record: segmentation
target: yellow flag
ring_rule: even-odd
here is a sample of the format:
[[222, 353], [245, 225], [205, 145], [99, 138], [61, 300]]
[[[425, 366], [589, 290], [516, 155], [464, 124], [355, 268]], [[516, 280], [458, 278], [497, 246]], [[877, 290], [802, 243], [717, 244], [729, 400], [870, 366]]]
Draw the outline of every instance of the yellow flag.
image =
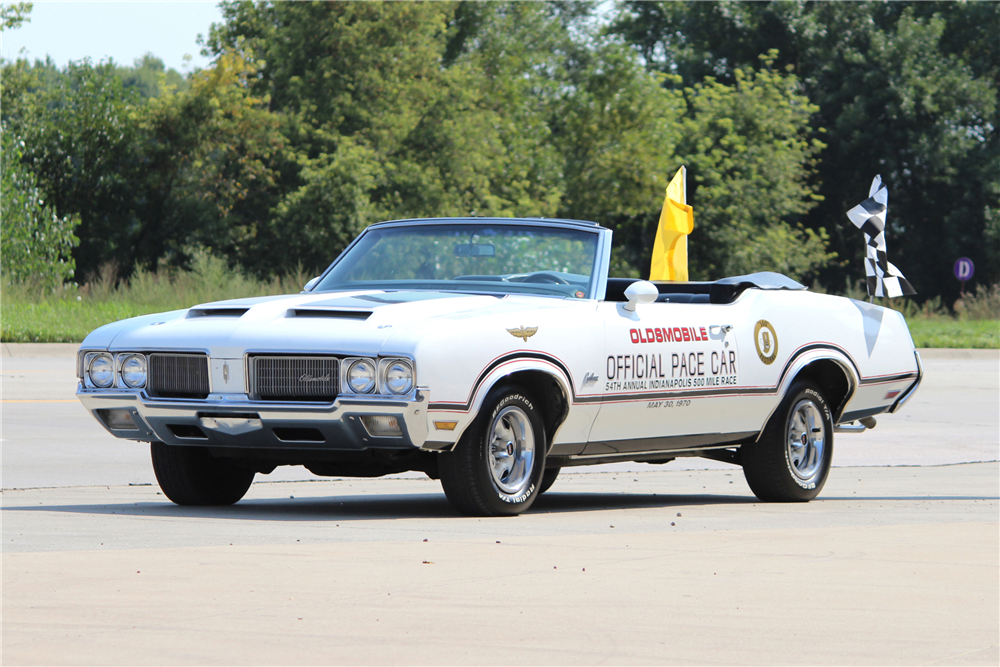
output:
[[693, 231], [693, 208], [686, 205], [686, 169], [682, 166], [666, 188], [666, 195], [654, 242], [649, 280], [688, 281], [687, 253], [687, 235]]

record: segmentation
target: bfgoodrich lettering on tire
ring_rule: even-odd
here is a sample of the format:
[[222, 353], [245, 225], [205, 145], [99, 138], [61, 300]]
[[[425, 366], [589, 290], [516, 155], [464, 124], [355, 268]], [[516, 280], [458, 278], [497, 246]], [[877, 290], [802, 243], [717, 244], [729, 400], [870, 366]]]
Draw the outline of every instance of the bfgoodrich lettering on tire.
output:
[[540, 491], [546, 448], [544, 427], [532, 397], [519, 386], [505, 386], [494, 390], [483, 403], [478, 415], [453, 451], [442, 454], [439, 464], [442, 486], [450, 502], [463, 513], [476, 516], [493, 516], [516, 515], [528, 509]]
[[808, 501], [818, 496], [828, 476], [833, 452], [833, 426], [831, 412], [819, 388], [810, 382], [801, 381], [794, 383], [771, 418], [758, 441], [746, 444], [741, 449], [741, 458], [745, 476], [750, 488], [759, 499], [766, 501]]

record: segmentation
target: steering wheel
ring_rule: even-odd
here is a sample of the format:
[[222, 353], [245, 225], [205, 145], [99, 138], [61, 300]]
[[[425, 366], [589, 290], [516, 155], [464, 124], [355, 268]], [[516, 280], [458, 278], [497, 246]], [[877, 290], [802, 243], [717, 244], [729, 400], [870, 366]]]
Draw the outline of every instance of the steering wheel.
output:
[[538, 272], [527, 276], [520, 282], [531, 283], [549, 283], [567, 285], [571, 283], [557, 274]]

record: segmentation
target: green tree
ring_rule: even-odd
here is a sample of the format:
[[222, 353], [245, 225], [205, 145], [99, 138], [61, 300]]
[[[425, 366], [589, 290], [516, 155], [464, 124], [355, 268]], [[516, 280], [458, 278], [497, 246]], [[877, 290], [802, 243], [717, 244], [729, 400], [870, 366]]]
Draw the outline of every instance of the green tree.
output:
[[958, 284], [949, 273], [953, 260], [960, 255], [971, 256], [984, 271], [976, 274], [989, 284], [1000, 279], [1000, 249], [997, 215], [1000, 187], [998, 95], [1000, 4], [968, 2], [723, 2], [623, 2], [610, 30], [630, 42], [651, 69], [680, 75], [687, 86], [710, 76], [731, 85], [739, 68], [755, 65], [759, 55], [777, 48], [776, 69], [792, 68], [809, 99], [820, 108], [811, 121], [815, 136], [828, 145], [817, 162], [816, 179], [823, 200], [802, 220], [808, 229], [830, 231], [832, 249], [848, 261], [832, 264], [821, 273], [824, 284], [841, 285], [862, 275], [863, 240], [844, 213], [866, 196], [873, 175], [880, 173], [890, 189], [889, 256], [924, 296], [957, 294]]
[[[104, 263], [113, 263], [126, 275], [137, 265], [154, 269], [161, 263], [184, 266], [200, 246], [236, 262], [247, 261], [255, 248], [257, 228], [268, 225], [268, 213], [275, 203], [273, 163], [279, 159], [283, 144], [276, 118], [267, 111], [267, 100], [253, 95], [248, 81], [256, 75], [256, 65], [239, 53], [222, 54], [210, 68], [198, 72], [181, 88], [170, 85], [160, 63], [147, 57], [133, 71], [110, 62], [94, 65], [87, 61], [72, 64], [53, 75], [48, 64], [31, 66], [22, 61], [4, 68], [21, 74], [18, 89], [29, 92], [30, 100], [21, 104], [14, 120], [24, 129], [26, 140], [25, 160], [39, 176], [39, 184], [59, 215], [79, 215], [81, 243], [74, 253], [81, 276], [95, 275]], [[123, 72], [142, 72], [144, 84], [126, 86], [122, 80]], [[5, 77], [4, 99], [10, 96]]]
[[[907, 7], [892, 30], [874, 32], [863, 66], [843, 87], [854, 85], [856, 93], [833, 107], [831, 146], [824, 156], [824, 190], [831, 204], [819, 211], [832, 220], [866, 196], [868, 182], [878, 172], [889, 187], [888, 255], [924, 297], [939, 295], [955, 298], [959, 285], [950, 272], [955, 259], [966, 254], [983, 269], [978, 277], [991, 283], [1000, 279], [999, 248], [981, 242], [989, 234], [990, 213], [998, 208], [997, 190], [1000, 183], [1000, 145], [997, 133], [997, 86], [985, 78], [978, 77], [957, 57], [939, 48], [947, 25], [941, 16], [920, 19]], [[842, 224], [837, 243], [851, 259], [851, 275], [859, 275], [864, 241], [852, 228]], [[844, 175], [839, 188], [834, 188], [836, 174]]]
[[[269, 211], [277, 201], [275, 164], [280, 164], [284, 141], [279, 131], [279, 120], [267, 111], [268, 99], [254, 95], [250, 83], [259, 71], [251, 53], [222, 53], [210, 68], [194, 73], [186, 90], [164, 89], [160, 96], [147, 102], [139, 122], [145, 138], [142, 184], [145, 200], [157, 205], [145, 208], [145, 223], [135, 241], [143, 250], [136, 258], [144, 265], [153, 266], [160, 261], [186, 265], [193, 251], [202, 246], [234, 263], [251, 264], [259, 250], [259, 232], [269, 224]], [[263, 264], [271, 264], [264, 250]]]
[[118, 73], [125, 89], [134, 88], [145, 98], [157, 97], [166, 90], [183, 90], [188, 87], [189, 81], [173, 68], [168, 70], [161, 59], [151, 53], [147, 53], [141, 57], [136, 59], [132, 67], [118, 67]]
[[19, 59], [14, 61], [0, 60], [0, 117], [9, 127], [22, 134], [28, 124], [48, 106], [53, 90], [63, 85], [65, 74], [61, 72], [52, 59], [47, 57], [45, 61], [37, 60], [32, 63], [25, 59]]
[[740, 68], [734, 74], [735, 85], [728, 86], [710, 78], [684, 91], [689, 107], [679, 151], [689, 168], [689, 202], [695, 203], [696, 227], [689, 244], [689, 259], [694, 275], [714, 278], [763, 270], [782, 272], [806, 282], [835, 257], [826, 248], [828, 237], [824, 229], [808, 230], [795, 223], [818, 203], [810, 183], [815, 156], [824, 145], [810, 136], [809, 117], [818, 110], [798, 90], [797, 77], [772, 70], [774, 52], [765, 57], [761, 69]]
[[33, 7], [33, 3], [27, 2], [15, 2], [11, 3], [4, 3], [0, 8], [0, 29], [5, 30], [19, 28], [24, 22], [30, 22], [30, 13]]
[[269, 96], [269, 109], [280, 117], [289, 159], [281, 171], [280, 187], [285, 191], [268, 228], [258, 230], [259, 258], [250, 262], [260, 268], [264, 257], [280, 263], [301, 261], [313, 269], [326, 265], [365, 225], [383, 218], [435, 215], [553, 215], [560, 199], [560, 160], [550, 141], [546, 115], [535, 81], [515, 81], [516, 77], [534, 74], [540, 66], [531, 48], [501, 59], [493, 48], [503, 28], [525, 28], [544, 8], [544, 4], [500, 4], [483, 8], [474, 34], [465, 43], [477, 48], [456, 47], [450, 22], [457, 6], [450, 3], [233, 3], [222, 6], [227, 23], [213, 27], [207, 46], [216, 55], [227, 49], [252, 49], [265, 62], [252, 85], [255, 94]]
[[595, 220], [614, 229], [613, 272], [617, 275], [639, 276], [647, 274], [657, 222], [666, 185], [680, 164], [677, 148], [681, 137], [681, 121], [686, 109], [682, 96], [661, 89], [660, 79], [643, 70], [632, 54], [615, 42], [601, 41], [592, 48], [580, 49], [567, 67], [567, 83], [553, 112], [553, 132], [565, 166], [566, 194], [560, 208], [560, 216]]
[[5, 281], [28, 282], [50, 290], [73, 278], [75, 269], [71, 253], [78, 242], [73, 230], [80, 221], [76, 216], [59, 216], [45, 200], [33, 174], [21, 163], [23, 144], [4, 126], [0, 131], [0, 260]]
[[85, 61], [70, 64], [52, 88], [43, 92], [22, 123], [27, 166], [37, 175], [39, 185], [47, 195], [47, 200], [60, 216], [80, 215], [80, 244], [73, 253], [81, 276], [95, 273], [102, 264], [112, 261], [127, 269], [133, 265], [141, 248], [137, 247], [136, 240], [145, 220], [141, 170], [143, 141], [138, 124], [140, 97], [124, 89], [112, 63], [97, 65]]

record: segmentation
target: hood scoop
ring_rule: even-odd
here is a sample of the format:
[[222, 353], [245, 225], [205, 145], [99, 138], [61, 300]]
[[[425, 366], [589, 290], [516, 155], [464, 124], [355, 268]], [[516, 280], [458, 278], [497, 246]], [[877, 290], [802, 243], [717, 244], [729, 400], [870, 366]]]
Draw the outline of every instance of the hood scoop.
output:
[[240, 307], [231, 308], [202, 308], [192, 309], [188, 311], [187, 318], [206, 317], [221, 317], [238, 318], [243, 316], [250, 308]]
[[290, 309], [287, 313], [287, 317], [301, 317], [318, 318], [339, 319], [366, 320], [372, 315], [372, 311], [332, 309], [309, 308], [301, 308], [297, 309]]

